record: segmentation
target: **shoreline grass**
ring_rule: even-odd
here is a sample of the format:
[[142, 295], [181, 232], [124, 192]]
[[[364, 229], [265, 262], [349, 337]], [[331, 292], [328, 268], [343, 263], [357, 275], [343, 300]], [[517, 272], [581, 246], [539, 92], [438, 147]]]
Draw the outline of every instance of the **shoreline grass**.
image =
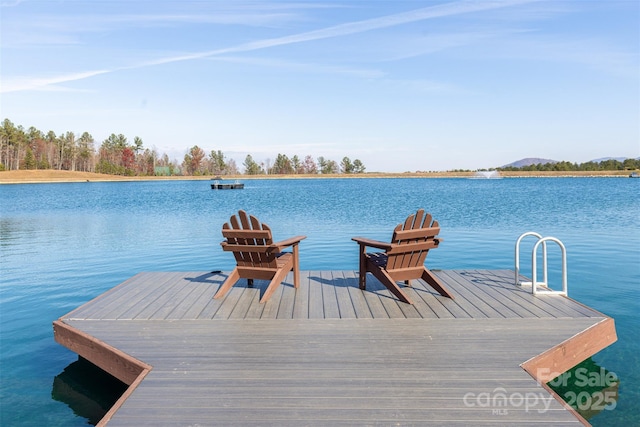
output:
[[[212, 180], [215, 176], [211, 175], [197, 176], [125, 176], [102, 174], [90, 172], [82, 172], [59, 170], [14, 170], [0, 172], [0, 184], [41, 183], [84, 182], [117, 182], [146, 181], [181, 180]], [[300, 174], [290, 175], [231, 175], [221, 177], [226, 180], [281, 179], [309, 179], [362, 178], [473, 178], [476, 172], [468, 171], [459, 172], [439, 172], [391, 173], [375, 172], [359, 174], [345, 174], [311, 175]], [[628, 177], [631, 171], [500, 171], [500, 176], [504, 178], [557, 177]]]

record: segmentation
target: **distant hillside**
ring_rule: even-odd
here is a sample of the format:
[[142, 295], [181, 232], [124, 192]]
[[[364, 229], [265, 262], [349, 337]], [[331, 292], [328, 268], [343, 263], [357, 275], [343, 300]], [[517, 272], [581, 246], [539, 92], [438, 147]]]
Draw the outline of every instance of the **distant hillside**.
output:
[[[544, 165], [550, 163], [559, 163], [559, 161], [549, 159], [537, 158], [525, 158], [520, 160], [519, 160], [500, 167], [501, 168], [507, 168], [511, 167], [516, 168], [521, 168], [539, 164]], [[596, 164], [607, 161], [612, 160], [623, 162], [628, 158], [625, 157], [603, 157], [605, 158], [596, 159], [589, 161]], [[640, 158], [636, 158], [635, 160], [640, 160]]]
[[503, 168], [513, 167], [516, 168], [520, 168], [533, 165], [541, 164], [554, 163], [558, 163], [558, 161], [548, 159], [536, 158], [525, 158], [505, 165], [500, 167]]

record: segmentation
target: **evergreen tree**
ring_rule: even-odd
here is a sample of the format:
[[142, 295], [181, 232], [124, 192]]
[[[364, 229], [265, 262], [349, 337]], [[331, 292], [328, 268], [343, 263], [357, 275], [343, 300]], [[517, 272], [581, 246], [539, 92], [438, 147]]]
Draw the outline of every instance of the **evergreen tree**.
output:
[[245, 169], [245, 174], [250, 175], [257, 175], [261, 173], [262, 173], [262, 169], [253, 159], [251, 155], [247, 155], [243, 164]]
[[355, 159], [353, 162], [353, 173], [364, 173], [366, 168], [365, 167], [363, 163], [359, 159]]

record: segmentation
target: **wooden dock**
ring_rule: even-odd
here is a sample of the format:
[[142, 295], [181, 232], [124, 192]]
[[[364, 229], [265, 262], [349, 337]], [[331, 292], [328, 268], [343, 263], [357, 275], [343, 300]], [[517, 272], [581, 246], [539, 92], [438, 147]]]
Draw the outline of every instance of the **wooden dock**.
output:
[[422, 281], [414, 281], [408, 292], [415, 305], [399, 302], [372, 276], [365, 291], [359, 289], [356, 271], [301, 271], [301, 287], [293, 289], [291, 273], [265, 305], [258, 302], [267, 282], [256, 280], [252, 289], [242, 280], [222, 299], [211, 299], [226, 277], [225, 273], [183, 272], [142, 272], [54, 322], [55, 340], [131, 386], [100, 424], [111, 426], [169, 426], [254, 425], [267, 426], [510, 425], [582, 425], [589, 424], [556, 396], [544, 383], [616, 341], [614, 320], [567, 297], [555, 295], [531, 295], [530, 290], [513, 285], [513, 270], [448, 270], [434, 272], [456, 296], [455, 300], [441, 297]]

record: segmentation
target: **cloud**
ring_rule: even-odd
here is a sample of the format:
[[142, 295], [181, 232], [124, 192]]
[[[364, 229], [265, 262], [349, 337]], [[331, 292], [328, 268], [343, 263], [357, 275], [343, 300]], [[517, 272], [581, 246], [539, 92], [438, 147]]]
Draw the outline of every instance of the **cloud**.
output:
[[11, 1], [6, 1], [0, 2], [0, 7], [13, 7], [18, 5], [24, 2], [26, 0], [15, 0]]
[[530, 3], [538, 0], [467, 1], [463, 0], [381, 17], [341, 24], [321, 29], [286, 36], [255, 41], [225, 48], [166, 57], [154, 60], [108, 70], [90, 71], [49, 78], [23, 79], [19, 82], [16, 80], [3, 83], [0, 93], [43, 89], [49, 85], [84, 79], [98, 75], [122, 70], [142, 68], [229, 54], [260, 50], [280, 46], [346, 36], [431, 19], [509, 7], [517, 5]]
[[57, 84], [80, 80], [111, 72], [110, 70], [97, 70], [93, 71], [90, 71], [78, 73], [74, 73], [60, 76], [40, 78], [16, 78], [3, 82], [0, 93], [4, 93], [31, 90], [66, 90], [56, 86], [59, 85]]

